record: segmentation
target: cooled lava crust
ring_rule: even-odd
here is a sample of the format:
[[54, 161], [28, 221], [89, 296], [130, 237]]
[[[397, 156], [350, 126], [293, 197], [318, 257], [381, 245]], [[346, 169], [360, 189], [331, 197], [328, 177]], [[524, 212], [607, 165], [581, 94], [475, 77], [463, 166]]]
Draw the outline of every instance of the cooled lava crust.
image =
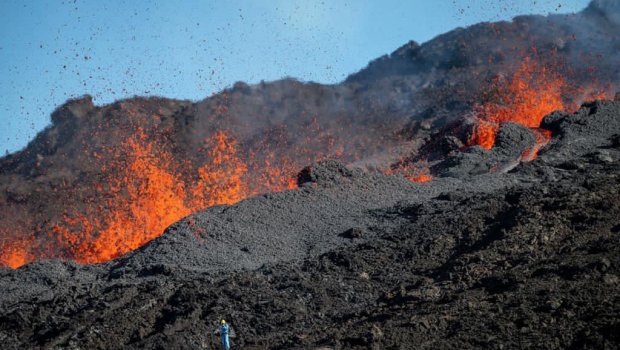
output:
[[522, 16], [509, 22], [483, 23], [446, 33], [420, 46], [412, 41], [334, 86], [287, 79], [254, 85], [240, 84], [198, 102], [138, 97], [96, 107], [89, 96], [69, 101], [51, 115], [52, 123], [23, 150], [0, 158], [0, 267], [0, 312], [0, 349], [183, 349], [218, 348], [213, 331], [222, 317], [235, 329], [234, 348], [252, 349], [441, 349], [445, 348], [540, 349], [619, 349], [620, 345], [620, 95], [611, 101], [620, 84], [620, 5], [615, 0], [595, 0], [583, 11], [574, 15]]
[[[620, 337], [620, 102], [599, 101], [585, 105], [575, 114], [555, 113], [545, 118], [542, 125], [555, 134], [536, 160], [519, 164], [509, 171], [447, 177], [421, 184], [410, 183], [401, 177], [366, 173], [329, 160], [302, 171], [299, 189], [255, 197], [231, 206], [212, 207], [172, 225], [161, 237], [123, 258], [101, 265], [81, 265], [70, 262], [48, 261], [30, 263], [17, 270], [3, 269], [0, 273], [0, 339], [5, 349], [31, 348], [52, 349], [105, 348], [193, 349], [218, 345], [212, 333], [220, 317], [230, 321], [236, 332], [235, 345], [244, 349], [305, 349], [510, 348], [618, 348]], [[460, 169], [470, 169], [467, 156], [459, 158]], [[452, 159], [445, 166], [454, 168]]]

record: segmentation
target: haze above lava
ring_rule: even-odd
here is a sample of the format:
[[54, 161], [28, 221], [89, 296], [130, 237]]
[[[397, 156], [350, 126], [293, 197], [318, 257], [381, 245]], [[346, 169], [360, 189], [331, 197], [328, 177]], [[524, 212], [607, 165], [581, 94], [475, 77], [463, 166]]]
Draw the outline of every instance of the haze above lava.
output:
[[140, 96], [96, 108], [89, 96], [69, 101], [52, 113], [52, 124], [23, 150], [0, 159], [0, 265], [0, 340], [10, 348], [197, 348], [210, 346], [211, 321], [224, 317], [236, 326], [239, 346], [254, 348], [407, 348], [407, 344], [421, 344], [421, 348], [476, 347], [617, 348], [618, 344], [620, 247], [618, 243], [620, 132], [620, 102], [615, 94], [620, 86], [620, 6], [614, 1], [599, 0], [575, 15], [521, 16], [510, 22], [484, 23], [446, 33], [420, 46], [412, 41], [334, 86], [286, 79], [252, 86], [242, 83], [199, 102]]
[[[239, 82], [233, 88], [196, 103], [155, 98], [135, 98], [96, 108], [88, 97], [69, 102], [52, 114], [52, 125], [36, 137], [25, 150], [1, 159], [2, 193], [0, 204], [4, 214], [0, 227], [2, 264], [15, 267], [36, 259], [62, 258], [85, 262], [103, 262], [133, 250], [161, 234], [166, 227], [192, 212], [217, 204], [231, 204], [253, 195], [295, 188], [297, 171], [320, 159], [335, 159], [387, 174], [401, 174], [414, 181], [425, 182], [437, 177], [427, 160], [447, 155], [429, 146], [445, 128], [457, 125], [455, 148], [478, 145], [490, 150], [502, 122], [513, 122], [537, 129], [543, 117], [554, 110], [575, 110], [581, 102], [610, 96], [618, 85], [619, 68], [617, 7], [613, 2], [596, 1], [578, 15], [524, 16], [511, 22], [487, 23], [449, 32], [421, 46], [411, 42], [338, 84], [329, 86], [286, 80], [252, 86]], [[550, 137], [549, 131], [536, 131], [537, 143], [524, 151], [523, 159], [531, 160]], [[464, 120], [474, 120], [474, 126], [465, 125]]]

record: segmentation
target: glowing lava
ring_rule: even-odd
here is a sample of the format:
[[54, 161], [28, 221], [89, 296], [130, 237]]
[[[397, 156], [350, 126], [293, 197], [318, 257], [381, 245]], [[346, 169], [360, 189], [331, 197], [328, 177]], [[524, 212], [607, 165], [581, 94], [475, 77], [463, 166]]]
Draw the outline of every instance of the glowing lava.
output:
[[433, 180], [428, 162], [426, 160], [413, 163], [408, 163], [405, 159], [401, 158], [400, 162], [398, 162], [396, 167], [388, 169], [385, 169], [381, 171], [384, 175], [388, 175], [400, 174], [408, 180], [412, 182], [423, 183], [428, 182]]
[[431, 175], [427, 174], [423, 174], [419, 175], [410, 177], [407, 177], [407, 179], [413, 182], [423, 183], [427, 182], [432, 181], [433, 177]]
[[[83, 263], [96, 263], [108, 261], [134, 250], [160, 235], [169, 225], [194, 212], [217, 204], [232, 204], [255, 194], [279, 191], [296, 187], [296, 173], [304, 166], [320, 159], [341, 157], [346, 161], [358, 159], [356, 145], [368, 144], [380, 150], [381, 143], [358, 139], [342, 141], [312, 122], [306, 135], [299, 135], [302, 142], [294, 143], [281, 136], [271, 135], [256, 153], [245, 151], [229, 133], [219, 130], [204, 142], [204, 152], [192, 160], [179, 160], [173, 155], [174, 145], [164, 137], [166, 131], [162, 129], [145, 130], [135, 127], [144, 123], [135, 123], [130, 132], [125, 131], [107, 144], [90, 149], [83, 143], [88, 158], [81, 164], [95, 164], [94, 169], [84, 169], [85, 182], [92, 180], [86, 176], [95, 176], [99, 181], [87, 189], [73, 190], [72, 185], [58, 188], [68, 203], [52, 215], [54, 219], [43, 223], [23, 225], [23, 230], [31, 233], [23, 235], [12, 232], [0, 232], [0, 265], [16, 268], [35, 259], [57, 258], [74, 260]], [[544, 116], [555, 110], [567, 109], [561, 96], [567, 82], [555, 71], [527, 57], [510, 78], [496, 81], [489, 102], [474, 107], [479, 120], [468, 143], [489, 149], [493, 147], [500, 124], [504, 122], [516, 122], [533, 129], [537, 138], [536, 145], [522, 154], [521, 161], [533, 160], [552, 135], [547, 131], [538, 129]], [[433, 180], [427, 163], [422, 162], [412, 165], [402, 165], [384, 172], [388, 174], [398, 173], [413, 182], [427, 182]], [[286, 154], [279, 154], [270, 149], [274, 143], [279, 143], [278, 149], [286, 149]], [[129, 119], [140, 120], [137, 112], [126, 112]], [[163, 123], [156, 113], [146, 115]], [[22, 219], [27, 221], [30, 215], [25, 215]]]
[[[96, 263], [108, 261], [136, 249], [161, 234], [166, 227], [191, 213], [213, 205], [234, 203], [265, 190], [276, 191], [294, 187], [290, 171], [295, 165], [285, 162], [280, 166], [276, 163], [266, 162], [261, 170], [257, 171], [258, 179], [269, 179], [269, 183], [262, 183], [248, 173], [248, 167], [239, 155], [237, 143], [224, 132], [218, 130], [211, 139], [205, 141], [206, 157], [210, 160], [196, 169], [187, 163], [174, 162], [171, 153], [160, 143], [151, 141], [144, 130], [138, 129], [132, 137], [123, 142], [115, 150], [108, 150], [102, 170], [102, 182], [96, 185], [97, 198], [86, 202], [84, 208], [65, 213], [61, 221], [53, 225], [48, 234], [50, 239], [40, 240], [37, 245], [25, 240], [6, 242], [0, 247], [0, 264], [15, 268], [38, 258], [54, 257], [61, 251], [60, 257], [84, 263]], [[191, 173], [195, 181], [187, 183], [182, 180], [182, 174]], [[53, 242], [50, 246], [42, 242]]]
[[501, 123], [506, 122], [518, 123], [531, 128], [538, 128], [544, 116], [556, 110], [564, 109], [562, 98], [562, 89], [566, 84], [565, 79], [552, 69], [540, 64], [527, 56], [522, 62], [514, 74], [506, 81], [496, 81], [493, 93], [494, 99], [487, 103], [475, 107], [478, 122], [469, 141], [469, 145], [479, 145], [486, 149], [491, 149], [495, 143], [495, 139]]
[[199, 209], [219, 204], [232, 204], [237, 202], [249, 195], [249, 184], [243, 181], [247, 173], [247, 165], [239, 158], [238, 154], [236, 141], [228, 137], [223, 131], [217, 131], [213, 140], [207, 140], [207, 144], [208, 154], [211, 161], [198, 169], [200, 179], [194, 188], [191, 189], [193, 198], [193, 203], [192, 208]]
[[92, 206], [87, 208], [85, 215], [73, 216], [67, 214], [63, 222], [54, 227], [53, 233], [58, 241], [68, 245], [69, 257], [81, 263], [93, 263], [107, 261], [139, 247], [160, 234], [162, 230], [179, 219], [191, 213], [193, 208], [189, 200], [185, 185], [180, 179], [172, 165], [170, 153], [158, 149], [156, 144], [148, 142], [147, 136], [141, 129], [134, 137], [124, 142], [121, 148], [127, 151], [122, 162], [117, 159], [112, 160], [108, 168], [114, 170], [108, 183], [98, 188], [98, 195], [103, 198], [107, 198], [105, 206]]
[[501, 123], [510, 122], [521, 124], [533, 130], [537, 140], [536, 144], [522, 155], [521, 160], [530, 161], [536, 158], [539, 150], [551, 140], [551, 131], [538, 129], [544, 117], [554, 111], [559, 110], [572, 111], [578, 109], [579, 105], [573, 98], [573, 103], [567, 104], [563, 95], [567, 91], [574, 96], [580, 96], [581, 101], [586, 101], [605, 98], [607, 93], [589, 88], [577, 88], [568, 86], [565, 78], [559, 74], [554, 65], [544, 64], [530, 57], [526, 57], [509, 79], [497, 79], [488, 93], [493, 97], [489, 102], [475, 106], [474, 110], [477, 118], [477, 122], [468, 141], [468, 145], [479, 145], [488, 150], [494, 146], [497, 133]]
[[549, 142], [552, 136], [551, 132], [549, 130], [541, 129], [537, 129], [533, 128], [532, 130], [536, 138], [536, 144], [530, 148], [525, 150], [522, 154], [519, 160], [521, 161], [528, 162], [533, 160], [537, 157], [539, 150]]
[[0, 266], [4, 265], [10, 267], [14, 269], [19, 267], [35, 259], [29, 252], [31, 244], [31, 240], [24, 238], [18, 240], [7, 242], [2, 242], [0, 245]]
[[421, 162], [421, 164], [414, 166], [405, 167], [402, 171], [404, 177], [410, 181], [419, 183], [423, 183], [427, 182], [432, 181], [433, 177], [431, 176], [429, 167], [427, 162]]

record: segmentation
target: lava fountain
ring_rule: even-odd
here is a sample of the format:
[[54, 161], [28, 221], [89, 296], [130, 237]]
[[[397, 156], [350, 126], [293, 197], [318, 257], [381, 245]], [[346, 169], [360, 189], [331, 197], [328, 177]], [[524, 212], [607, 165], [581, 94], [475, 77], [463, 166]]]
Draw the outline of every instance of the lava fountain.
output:
[[477, 121], [472, 133], [468, 141], [469, 146], [478, 145], [488, 150], [494, 146], [496, 137], [501, 123], [510, 122], [520, 124], [532, 129], [537, 141], [535, 145], [523, 153], [520, 160], [529, 161], [536, 159], [539, 150], [548, 143], [552, 136], [550, 130], [543, 130], [539, 128], [544, 117], [554, 111], [560, 110], [569, 111], [576, 110], [578, 106], [575, 102], [567, 103], [564, 95], [581, 95], [584, 101], [605, 98], [606, 94], [602, 92], [593, 92], [588, 89], [571, 87], [567, 84], [567, 80], [561, 75], [557, 64], [545, 63], [539, 58], [525, 57], [509, 78], [498, 78], [494, 80], [486, 94], [490, 97], [488, 102], [475, 105], [474, 110]]

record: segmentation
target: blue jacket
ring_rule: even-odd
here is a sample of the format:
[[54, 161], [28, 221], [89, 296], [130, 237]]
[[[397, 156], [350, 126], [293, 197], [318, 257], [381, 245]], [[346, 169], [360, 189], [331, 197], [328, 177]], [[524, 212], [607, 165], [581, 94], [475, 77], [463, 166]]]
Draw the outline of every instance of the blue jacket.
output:
[[229, 331], [229, 327], [228, 324], [223, 324], [225, 325], [220, 326], [220, 335], [223, 337], [228, 336]]

